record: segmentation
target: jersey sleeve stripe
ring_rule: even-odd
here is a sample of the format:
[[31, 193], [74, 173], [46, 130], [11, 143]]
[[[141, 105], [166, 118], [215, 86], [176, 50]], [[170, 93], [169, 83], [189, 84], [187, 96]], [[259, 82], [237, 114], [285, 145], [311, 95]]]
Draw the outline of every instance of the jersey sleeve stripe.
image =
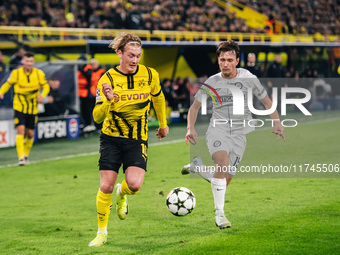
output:
[[152, 79], [152, 73], [149, 67], [146, 67], [147, 71], [148, 71], [149, 77], [148, 84], [151, 85]]
[[110, 73], [108, 72], [106, 72], [106, 74], [108, 77], [111, 83], [112, 88], [114, 88], [114, 84], [113, 79]]
[[161, 88], [158, 93], [154, 94], [154, 95], [150, 93], [153, 97], [156, 97], [160, 95], [162, 91]]
[[94, 105], [99, 105], [103, 104], [103, 102], [98, 102]]

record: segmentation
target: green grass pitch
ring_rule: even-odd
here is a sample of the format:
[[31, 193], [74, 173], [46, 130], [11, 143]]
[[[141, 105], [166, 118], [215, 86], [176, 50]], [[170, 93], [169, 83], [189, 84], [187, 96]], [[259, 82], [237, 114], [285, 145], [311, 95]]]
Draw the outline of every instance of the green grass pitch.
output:
[[[150, 140], [148, 169], [142, 188], [137, 196], [129, 196], [129, 214], [126, 220], [120, 221], [113, 208], [110, 216], [108, 229], [109, 233], [108, 242], [103, 246], [95, 249], [86, 245], [96, 236], [97, 226], [95, 200], [99, 184], [99, 174], [97, 168], [98, 135], [73, 141], [58, 141], [34, 145], [31, 155], [32, 164], [24, 167], [10, 166], [17, 161], [15, 148], [0, 149], [0, 254], [340, 254], [340, 178], [282, 178], [235, 178], [227, 189], [225, 209], [227, 218], [232, 222], [232, 228], [220, 230], [214, 225], [213, 201], [210, 184], [201, 179], [180, 175], [180, 168], [190, 160], [190, 148], [186, 146], [183, 139], [186, 131], [184, 126], [175, 126], [170, 129], [170, 136], [161, 143], [156, 142], [154, 130], [150, 132]], [[325, 163], [334, 164], [339, 163], [340, 140], [338, 134], [340, 119], [303, 124], [286, 130], [286, 143], [276, 141], [270, 130], [262, 130], [249, 134], [247, 138], [247, 148], [241, 165], [258, 165], [264, 162], [275, 164]], [[185, 186], [194, 192], [197, 202], [196, 207], [190, 215], [183, 217], [175, 217], [166, 210], [165, 199], [167, 194], [173, 187]], [[122, 181], [125, 176], [121, 173], [118, 180]]]

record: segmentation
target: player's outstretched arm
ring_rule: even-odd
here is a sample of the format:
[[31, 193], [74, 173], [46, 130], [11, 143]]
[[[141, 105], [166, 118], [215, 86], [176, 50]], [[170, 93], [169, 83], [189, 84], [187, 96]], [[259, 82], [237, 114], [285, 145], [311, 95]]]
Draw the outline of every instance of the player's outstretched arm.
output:
[[14, 84], [17, 82], [17, 69], [13, 70], [11, 74], [5, 83], [1, 86], [0, 87], [0, 99], [2, 100], [4, 97], [4, 95], [12, 86]]
[[201, 106], [201, 104], [199, 101], [195, 100], [194, 101], [189, 110], [187, 118], [187, 132], [185, 137], [187, 146], [189, 143], [187, 142], [189, 142], [194, 145], [197, 143], [197, 133], [194, 127], [194, 126], [196, 122], [198, 112]]
[[44, 103], [44, 98], [48, 95], [50, 91], [50, 87], [48, 83], [45, 78], [45, 73], [41, 70], [38, 69], [39, 77], [39, 81], [41, 88], [42, 89], [40, 94], [37, 99], [37, 102], [41, 104]]
[[[104, 95], [104, 99], [101, 104], [96, 104], [96, 105], [93, 111], [93, 118], [95, 122], [99, 124], [99, 123], [103, 122], [107, 115], [110, 109], [111, 104], [113, 99], [113, 92], [112, 87], [110, 84], [106, 83], [102, 83], [101, 93]], [[98, 87], [100, 90], [99, 84]]]
[[[284, 129], [281, 124], [277, 110], [276, 110], [271, 114], [270, 115], [271, 118], [274, 122], [274, 130], [275, 131], [271, 132], [279, 136], [277, 139], [277, 142], [281, 137], [285, 142]], [[270, 109], [272, 106], [272, 102], [268, 96], [267, 94], [261, 101], [265, 107], [266, 109]]]

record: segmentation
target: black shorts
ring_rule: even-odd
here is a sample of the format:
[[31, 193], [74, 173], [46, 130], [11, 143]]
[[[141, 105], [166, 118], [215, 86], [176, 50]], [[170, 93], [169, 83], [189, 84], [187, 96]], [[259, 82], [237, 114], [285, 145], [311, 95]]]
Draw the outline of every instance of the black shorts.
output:
[[35, 129], [36, 126], [38, 121], [38, 116], [36, 115], [30, 114], [26, 114], [15, 110], [14, 113], [14, 122], [16, 127], [19, 125], [24, 125], [26, 128], [31, 129]]
[[102, 133], [100, 136], [100, 149], [99, 166], [99, 170], [112, 170], [118, 173], [120, 167], [123, 163], [123, 169], [124, 173], [127, 168], [131, 166], [135, 166], [144, 169], [146, 172], [147, 160], [147, 149], [148, 145], [146, 141], [143, 141], [126, 138], [118, 137], [113, 137], [106, 135]]

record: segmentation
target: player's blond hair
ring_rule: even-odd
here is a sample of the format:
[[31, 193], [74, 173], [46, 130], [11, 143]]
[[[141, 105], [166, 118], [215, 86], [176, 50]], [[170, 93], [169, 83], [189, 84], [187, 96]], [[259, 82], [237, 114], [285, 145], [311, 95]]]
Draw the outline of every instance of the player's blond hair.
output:
[[126, 45], [134, 45], [140, 47], [142, 47], [142, 43], [140, 38], [138, 36], [128, 32], [124, 32], [120, 34], [115, 38], [114, 39], [109, 46], [109, 48], [112, 48], [116, 52], [119, 50], [123, 51]]

